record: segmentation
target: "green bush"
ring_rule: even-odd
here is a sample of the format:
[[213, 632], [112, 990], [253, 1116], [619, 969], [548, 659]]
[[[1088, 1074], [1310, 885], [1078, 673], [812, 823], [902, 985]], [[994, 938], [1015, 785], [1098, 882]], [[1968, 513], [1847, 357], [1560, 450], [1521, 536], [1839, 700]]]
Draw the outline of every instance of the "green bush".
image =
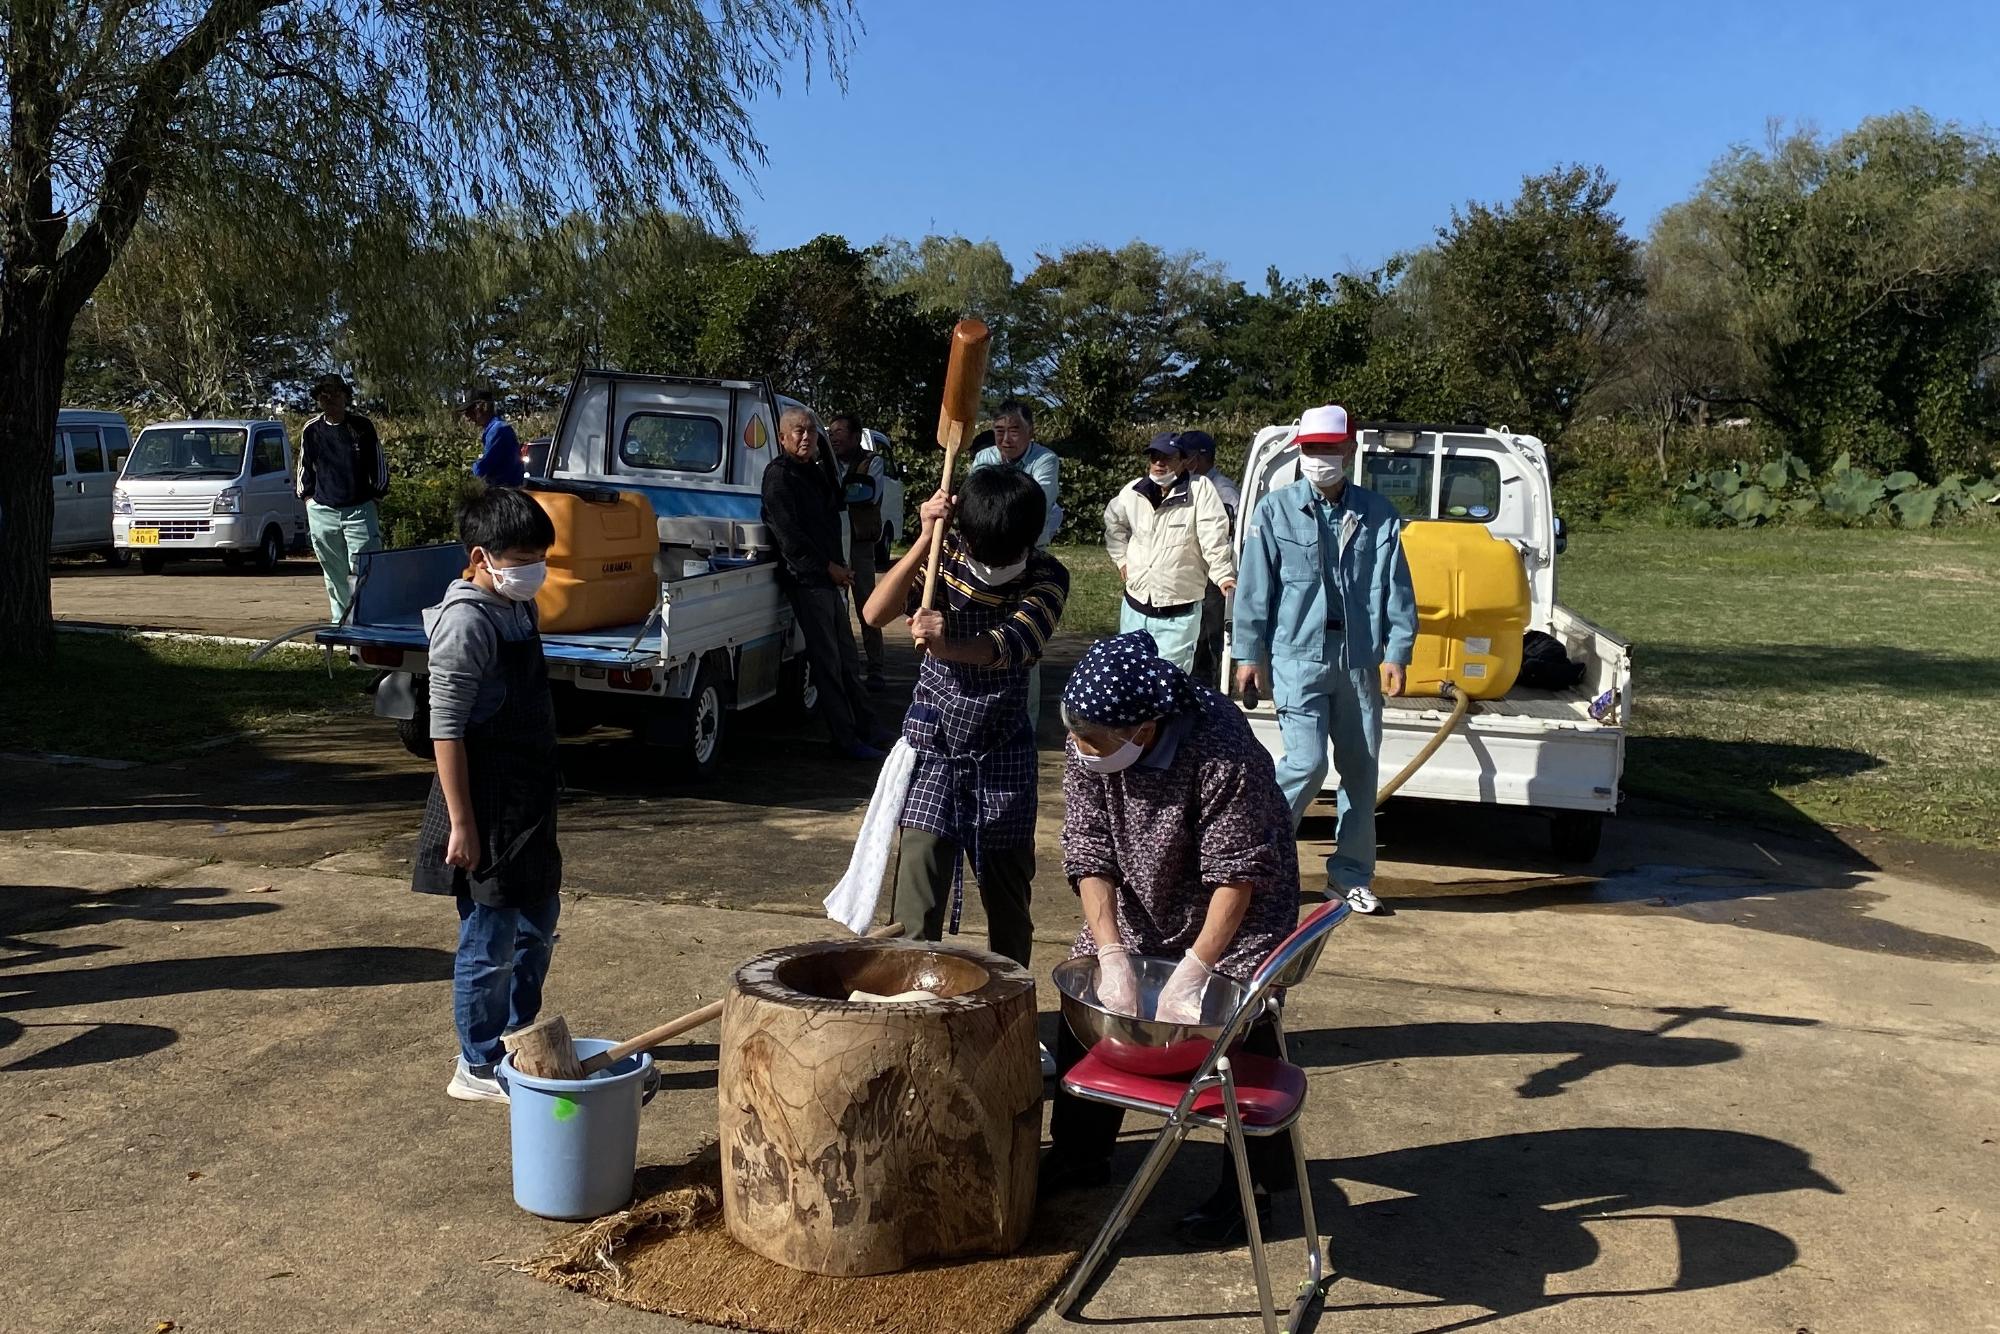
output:
[[1727, 467], [1691, 473], [1679, 489], [1674, 506], [1681, 520], [1699, 525], [1751, 527], [1780, 522], [1925, 529], [1946, 521], [1991, 519], [1995, 497], [2000, 495], [2000, 478], [1970, 480], [1957, 473], [1926, 487], [1913, 471], [1899, 470], [1882, 477], [1868, 468], [1855, 466], [1849, 454], [1843, 452], [1828, 471], [1815, 479], [1804, 460], [1792, 453], [1758, 465], [1736, 462]]

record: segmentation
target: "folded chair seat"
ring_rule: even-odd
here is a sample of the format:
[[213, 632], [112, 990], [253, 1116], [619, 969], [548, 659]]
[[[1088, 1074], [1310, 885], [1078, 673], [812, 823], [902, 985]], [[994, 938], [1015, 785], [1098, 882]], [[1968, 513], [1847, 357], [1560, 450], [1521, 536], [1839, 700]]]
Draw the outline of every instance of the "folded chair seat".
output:
[[[1246, 1129], [1276, 1131], [1285, 1128], [1300, 1112], [1307, 1090], [1306, 1074], [1300, 1068], [1278, 1059], [1239, 1051], [1230, 1054], [1240, 1118]], [[1170, 1116], [1188, 1090], [1188, 1080], [1143, 1076], [1118, 1069], [1092, 1050], [1064, 1076], [1063, 1085], [1074, 1095], [1130, 1105], [1130, 1110], [1150, 1112], [1161, 1117]], [[1211, 1127], [1221, 1127], [1225, 1113], [1222, 1087], [1218, 1084], [1199, 1091], [1190, 1109], [1193, 1120]]]

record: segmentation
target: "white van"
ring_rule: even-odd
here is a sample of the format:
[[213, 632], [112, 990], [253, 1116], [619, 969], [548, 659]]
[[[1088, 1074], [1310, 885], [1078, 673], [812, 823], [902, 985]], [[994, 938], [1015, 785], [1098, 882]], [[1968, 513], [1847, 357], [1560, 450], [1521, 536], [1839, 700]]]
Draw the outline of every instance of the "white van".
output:
[[51, 554], [101, 553], [116, 566], [126, 562], [114, 539], [113, 492], [121, 465], [132, 446], [128, 425], [118, 413], [63, 408], [59, 413], [53, 448], [52, 484], [54, 499], [51, 539]]
[[270, 572], [288, 551], [305, 546], [307, 533], [304, 503], [296, 495], [289, 438], [283, 423], [274, 420], [222, 419], [162, 423], [145, 428], [134, 443], [115, 492], [113, 521], [116, 546], [122, 552], [138, 554], [142, 570], [157, 573], [169, 559], [219, 557], [234, 568], [252, 557], [259, 572]]

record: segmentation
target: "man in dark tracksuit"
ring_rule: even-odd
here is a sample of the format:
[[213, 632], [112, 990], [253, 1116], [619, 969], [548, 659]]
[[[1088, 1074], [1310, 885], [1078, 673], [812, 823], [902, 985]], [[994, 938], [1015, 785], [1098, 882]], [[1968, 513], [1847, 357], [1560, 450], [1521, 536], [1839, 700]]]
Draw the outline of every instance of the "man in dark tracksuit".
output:
[[297, 493], [305, 500], [311, 544], [320, 564], [333, 622], [343, 622], [352, 599], [359, 555], [382, 546], [377, 502], [387, 491], [388, 469], [375, 429], [368, 418], [349, 411], [352, 390], [339, 375], [327, 375], [316, 384], [313, 392], [321, 413], [306, 424], [301, 433]]
[[817, 428], [811, 413], [794, 407], [782, 415], [778, 434], [780, 450], [765, 468], [762, 483], [763, 518], [780, 550], [779, 574], [804, 637], [806, 656], [818, 688], [818, 710], [839, 755], [858, 761], [879, 761], [886, 753], [872, 744], [877, 727], [867, 702], [845, 596], [854, 576], [843, 559], [840, 522], [841, 494], [831, 473], [816, 460]]

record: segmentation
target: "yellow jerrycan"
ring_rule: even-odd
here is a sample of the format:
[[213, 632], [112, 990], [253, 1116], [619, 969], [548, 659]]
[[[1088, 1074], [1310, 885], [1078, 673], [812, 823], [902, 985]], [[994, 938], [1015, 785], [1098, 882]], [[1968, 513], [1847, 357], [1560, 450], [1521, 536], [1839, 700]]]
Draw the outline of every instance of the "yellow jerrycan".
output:
[[650, 502], [639, 493], [580, 488], [576, 490], [530, 490], [527, 494], [549, 514], [557, 537], [547, 556], [548, 575], [535, 600], [543, 633], [578, 632], [628, 624], [647, 618], [660, 591], [654, 563], [659, 541], [656, 520]]
[[1478, 523], [1431, 520], [1404, 524], [1401, 540], [1411, 572], [1418, 615], [1418, 632], [1405, 693], [1414, 696], [1438, 696], [1446, 682], [1473, 700], [1504, 697], [1519, 675], [1530, 610], [1530, 592], [1524, 562], [1513, 546]]

